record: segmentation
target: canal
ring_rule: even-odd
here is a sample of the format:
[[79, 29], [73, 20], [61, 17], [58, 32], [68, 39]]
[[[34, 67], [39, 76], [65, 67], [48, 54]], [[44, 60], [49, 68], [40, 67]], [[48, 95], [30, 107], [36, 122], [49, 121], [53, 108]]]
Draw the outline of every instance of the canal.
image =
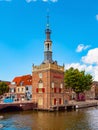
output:
[[0, 130], [98, 130], [98, 107], [93, 107], [91, 108], [81, 109], [79, 110], [66, 112], [49, 112], [33, 111], [15, 112], [0, 113], [0, 117], [2, 114], [3, 118], [1, 119], [0, 120], [0, 125], [4, 126]]

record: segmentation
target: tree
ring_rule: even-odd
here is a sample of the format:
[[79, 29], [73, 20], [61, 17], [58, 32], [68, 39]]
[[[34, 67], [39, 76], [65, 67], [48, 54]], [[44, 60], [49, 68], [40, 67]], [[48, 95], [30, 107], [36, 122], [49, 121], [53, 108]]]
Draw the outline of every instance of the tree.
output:
[[65, 85], [67, 88], [72, 88], [72, 90], [77, 94], [77, 98], [79, 101], [79, 94], [84, 92], [86, 90], [90, 90], [92, 83], [93, 80], [91, 75], [89, 74], [85, 74], [85, 71], [80, 71], [77, 69], [75, 69], [71, 67], [71, 68], [65, 71], [64, 79]]
[[9, 90], [9, 89], [8, 85], [4, 82], [0, 82], [0, 95], [4, 95], [3, 94], [8, 92]]

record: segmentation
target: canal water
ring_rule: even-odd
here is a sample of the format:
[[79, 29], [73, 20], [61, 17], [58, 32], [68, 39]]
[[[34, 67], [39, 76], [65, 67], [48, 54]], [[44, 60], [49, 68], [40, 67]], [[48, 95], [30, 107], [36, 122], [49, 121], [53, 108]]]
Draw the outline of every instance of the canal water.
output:
[[4, 127], [0, 128], [0, 130], [98, 130], [98, 107], [94, 107], [90, 108], [82, 109], [79, 110], [66, 112], [51, 112], [33, 111], [16, 112], [12, 113], [13, 112], [5, 113], [0, 113], [0, 117], [2, 114], [3, 118], [1, 119], [0, 120], [0, 125], [1, 125]]

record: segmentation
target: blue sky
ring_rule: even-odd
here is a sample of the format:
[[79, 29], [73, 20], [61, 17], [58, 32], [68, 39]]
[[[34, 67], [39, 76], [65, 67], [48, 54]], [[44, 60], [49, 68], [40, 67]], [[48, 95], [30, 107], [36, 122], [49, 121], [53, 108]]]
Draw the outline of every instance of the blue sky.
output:
[[80, 70], [84, 70], [88, 73], [92, 73], [94, 80], [98, 80], [98, 0], [0, 0], [0, 80], [12, 80], [16, 76], [27, 74], [32, 74], [32, 64], [38, 65], [41, 64], [44, 58], [43, 51], [44, 53], [44, 46], [45, 34], [44, 29], [45, 31], [46, 23], [47, 9], [49, 9], [50, 15], [50, 27], [52, 31], [51, 38], [53, 42], [52, 48], [53, 52], [53, 60], [57, 60], [59, 65], [65, 64], [65, 69], [68, 69], [70, 67], [78, 68]]

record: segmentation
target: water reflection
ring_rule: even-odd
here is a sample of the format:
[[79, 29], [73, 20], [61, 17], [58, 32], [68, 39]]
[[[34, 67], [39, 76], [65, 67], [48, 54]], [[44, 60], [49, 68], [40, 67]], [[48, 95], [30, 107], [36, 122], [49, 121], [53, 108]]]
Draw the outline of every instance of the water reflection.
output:
[[44, 112], [38, 111], [40, 112], [29, 111], [23, 112], [7, 113], [1, 115], [5, 117], [1, 120], [0, 119], [0, 124], [3, 124], [4, 127], [1, 129], [0, 130], [98, 130], [98, 108], [90, 108], [88, 109], [84, 109], [75, 111], [67, 112]]

